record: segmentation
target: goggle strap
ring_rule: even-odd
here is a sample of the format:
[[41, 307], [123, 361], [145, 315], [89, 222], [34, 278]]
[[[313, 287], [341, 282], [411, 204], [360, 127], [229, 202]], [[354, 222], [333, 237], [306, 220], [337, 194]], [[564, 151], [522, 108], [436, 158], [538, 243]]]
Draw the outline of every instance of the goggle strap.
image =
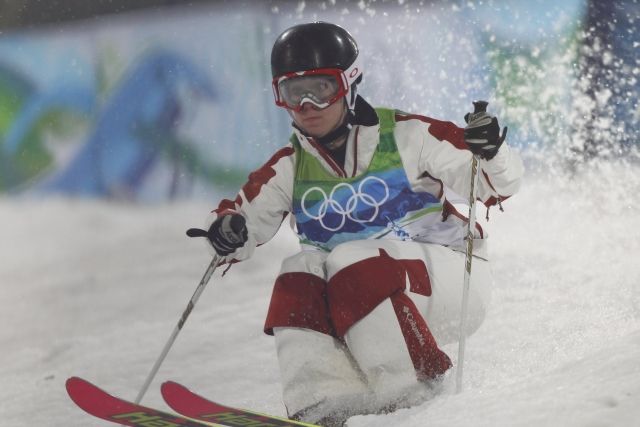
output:
[[342, 73], [343, 77], [346, 79], [346, 88], [350, 90], [350, 87], [358, 78], [362, 73], [362, 69], [360, 65], [359, 54], [349, 68]]

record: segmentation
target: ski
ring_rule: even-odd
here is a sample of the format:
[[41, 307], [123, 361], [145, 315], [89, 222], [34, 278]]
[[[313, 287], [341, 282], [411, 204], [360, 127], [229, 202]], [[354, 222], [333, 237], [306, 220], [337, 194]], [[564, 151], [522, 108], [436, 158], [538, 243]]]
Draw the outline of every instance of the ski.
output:
[[66, 383], [66, 389], [72, 400], [82, 409], [93, 416], [122, 425], [134, 427], [210, 427], [219, 425], [192, 419], [179, 415], [160, 411], [129, 402], [111, 395], [89, 382], [77, 377], [70, 377]]
[[319, 427], [313, 424], [304, 423], [284, 418], [272, 416], [256, 412], [229, 407], [206, 399], [183, 386], [175, 382], [169, 381], [163, 384], [161, 388], [162, 396], [170, 407], [179, 413], [198, 420], [212, 422], [228, 426], [271, 427], [292, 427], [296, 426]]

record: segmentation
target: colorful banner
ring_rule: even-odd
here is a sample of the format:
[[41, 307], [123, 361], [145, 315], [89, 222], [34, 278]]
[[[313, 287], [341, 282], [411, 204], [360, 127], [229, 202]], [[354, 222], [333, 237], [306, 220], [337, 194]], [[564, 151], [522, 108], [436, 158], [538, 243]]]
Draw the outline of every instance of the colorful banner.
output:
[[392, 107], [462, 124], [473, 99], [489, 99], [491, 110], [510, 126], [510, 143], [519, 146], [546, 144], [565, 138], [571, 101], [571, 66], [586, 4], [580, 0], [561, 2], [542, 0], [534, 2], [439, 2], [422, 6], [415, 2], [259, 2], [158, 9], [3, 34], [0, 38], [0, 193], [28, 195], [59, 194], [141, 201], [211, 197], [215, 192], [231, 196], [249, 173], [287, 141], [290, 131], [288, 114], [273, 104], [269, 56], [273, 41], [282, 30], [297, 23], [319, 20], [334, 22], [347, 28], [359, 42], [366, 70], [358, 91], [374, 105]]

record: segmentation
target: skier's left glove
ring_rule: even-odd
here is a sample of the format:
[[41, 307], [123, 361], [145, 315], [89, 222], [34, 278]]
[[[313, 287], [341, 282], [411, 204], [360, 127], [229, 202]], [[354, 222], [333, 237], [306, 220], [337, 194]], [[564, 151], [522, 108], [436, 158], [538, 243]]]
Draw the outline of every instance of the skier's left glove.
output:
[[490, 160], [495, 156], [506, 137], [507, 131], [507, 127], [505, 127], [500, 136], [500, 128], [497, 118], [489, 114], [485, 111], [481, 111], [476, 113], [467, 113], [464, 117], [467, 125], [464, 129], [464, 139], [470, 151], [484, 159]]
[[243, 215], [236, 213], [232, 213], [220, 216], [213, 222], [207, 231], [199, 229], [189, 229], [186, 234], [192, 237], [207, 237], [213, 247], [218, 255], [223, 256], [229, 255], [245, 244], [248, 239], [248, 233], [246, 225], [246, 221]]

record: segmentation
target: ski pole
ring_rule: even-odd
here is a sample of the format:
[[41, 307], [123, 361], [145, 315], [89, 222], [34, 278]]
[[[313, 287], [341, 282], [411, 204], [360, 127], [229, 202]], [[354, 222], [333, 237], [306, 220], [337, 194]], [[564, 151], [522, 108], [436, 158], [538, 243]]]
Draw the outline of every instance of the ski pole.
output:
[[[478, 155], [473, 154], [471, 165], [471, 176], [469, 198], [469, 218], [467, 226], [467, 238], [465, 256], [465, 265], [463, 286], [461, 312], [459, 337], [458, 360], [458, 365], [456, 371], [456, 392], [459, 393], [462, 389], [462, 382], [464, 358], [466, 339], [465, 333], [466, 329], [469, 292], [473, 251], [474, 232], [476, 223], [475, 207], [477, 194], [478, 160]], [[474, 114], [485, 112], [488, 104], [486, 101], [477, 101], [473, 103], [474, 105]]]
[[215, 255], [210, 263], [194, 293], [181, 316], [169, 339], [165, 345], [160, 355], [151, 370], [135, 400], [136, 404], [140, 403], [149, 386], [159, 369], [175, 340], [178, 334], [182, 328], [215, 270], [218, 266], [221, 260], [220, 255]]

